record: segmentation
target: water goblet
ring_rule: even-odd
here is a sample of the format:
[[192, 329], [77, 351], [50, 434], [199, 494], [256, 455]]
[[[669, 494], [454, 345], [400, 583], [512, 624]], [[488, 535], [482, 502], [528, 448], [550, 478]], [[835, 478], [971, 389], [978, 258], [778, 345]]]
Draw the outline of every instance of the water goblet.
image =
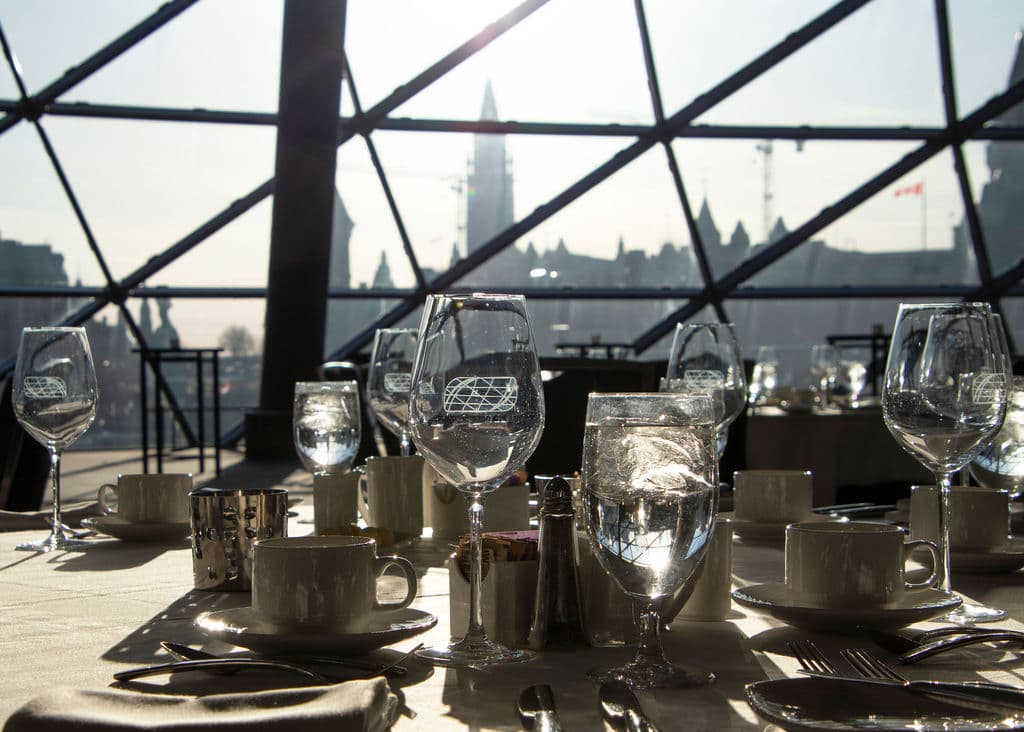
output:
[[50, 476], [53, 506], [51, 535], [43, 541], [18, 545], [16, 549], [43, 552], [87, 547], [88, 542], [71, 538], [64, 533], [61, 517], [60, 486], [60, 462], [63, 451], [85, 433], [94, 420], [98, 397], [98, 387], [90, 345], [84, 328], [76, 327], [23, 328], [18, 352], [13, 385], [13, 407], [18, 421], [26, 431], [49, 451], [51, 462]]
[[410, 394], [410, 431], [419, 453], [444, 480], [456, 486], [469, 503], [470, 549], [470, 589], [469, 626], [464, 637], [445, 646], [422, 649], [416, 655], [436, 665], [459, 667], [520, 661], [530, 658], [533, 652], [507, 648], [488, 639], [483, 625], [481, 603], [482, 552], [481, 541], [485, 498], [524, 465], [540, 440], [545, 414], [539, 363], [522, 295], [428, 295], [420, 326]]
[[583, 452], [583, 507], [588, 536], [600, 565], [637, 606], [640, 639], [636, 658], [621, 668], [591, 671], [587, 676], [596, 681], [619, 679], [636, 688], [676, 688], [707, 684], [714, 680], [713, 674], [688, 670], [666, 661], [659, 638], [661, 606], [694, 580], [714, 531], [717, 513], [718, 462], [712, 401], [709, 396], [661, 392], [657, 393], [591, 394], [588, 401]]
[[296, 450], [304, 466], [315, 476], [338, 475], [349, 471], [359, 447], [361, 432], [361, 422], [358, 384], [354, 381], [331, 381], [327, 382], [297, 382], [295, 386], [293, 408], [293, 434]]
[[743, 411], [747, 396], [747, 386], [742, 358], [732, 323], [678, 323], [676, 329], [665, 378], [660, 390], [711, 395], [716, 402], [716, 425], [718, 453], [722, 454], [726, 446], [729, 426]]
[[408, 328], [381, 328], [376, 331], [367, 380], [367, 397], [374, 416], [393, 434], [399, 438], [402, 457], [411, 454], [411, 442], [408, 429], [409, 413], [409, 391], [413, 358], [415, 354], [417, 330]]
[[[901, 304], [893, 331], [884, 378], [882, 404], [885, 424], [900, 446], [933, 472], [940, 495], [939, 523], [940, 589], [951, 592], [949, 538], [951, 475], [975, 459], [1003, 423], [1006, 409], [1007, 359], [1004, 341], [996, 331], [988, 303]], [[965, 603], [945, 617], [947, 621], [967, 624], [1000, 619], [1005, 614], [1003, 610]]]
[[1014, 376], [1012, 389], [1008, 397], [1007, 412], [1003, 425], [997, 434], [982, 450], [969, 467], [971, 475], [982, 485], [989, 488], [1007, 490], [1011, 501], [1016, 500], [1024, 491], [1024, 376]]

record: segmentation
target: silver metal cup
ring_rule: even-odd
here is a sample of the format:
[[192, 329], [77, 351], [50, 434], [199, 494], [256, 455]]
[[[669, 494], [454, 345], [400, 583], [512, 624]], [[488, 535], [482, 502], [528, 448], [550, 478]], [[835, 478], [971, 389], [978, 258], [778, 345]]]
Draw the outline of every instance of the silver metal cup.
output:
[[251, 590], [253, 546], [259, 541], [268, 538], [287, 536], [287, 489], [222, 489], [206, 487], [189, 492], [193, 550], [194, 585], [196, 589], [215, 591], [247, 591]]

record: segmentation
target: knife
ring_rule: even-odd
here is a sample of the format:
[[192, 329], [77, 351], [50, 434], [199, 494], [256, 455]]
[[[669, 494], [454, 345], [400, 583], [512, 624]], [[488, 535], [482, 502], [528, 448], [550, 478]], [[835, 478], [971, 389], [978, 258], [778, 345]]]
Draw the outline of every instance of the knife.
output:
[[647, 719], [641, 707], [638, 699], [626, 683], [618, 680], [610, 680], [601, 684], [599, 695], [602, 712], [605, 719], [618, 729], [623, 727], [629, 732], [658, 732], [657, 727]]
[[1008, 685], [986, 682], [947, 682], [928, 680], [901, 681], [890, 679], [845, 676], [807, 670], [800, 670], [803, 674], [819, 678], [839, 680], [848, 682], [900, 687], [930, 696], [963, 703], [980, 708], [1001, 711], [1009, 709], [1024, 711], [1024, 689]]
[[[397, 659], [394, 665], [384, 665], [380, 663], [360, 659], [340, 658], [306, 657], [292, 665], [312, 665], [330, 668], [335, 667], [346, 668], [391, 676], [404, 676], [408, 671], [404, 666], [398, 665], [405, 657]], [[226, 658], [193, 647], [168, 641], [161, 641], [160, 646], [173, 656], [181, 660], [209, 660]], [[232, 657], [232, 660], [256, 660], [246, 657]], [[228, 673], [236, 669], [227, 669]], [[286, 663], [292, 659], [286, 659]]]
[[558, 718], [552, 690], [548, 684], [530, 686], [522, 690], [518, 698], [517, 709], [521, 721], [525, 729], [531, 730], [535, 729], [541, 732], [561, 732], [562, 728]]
[[292, 672], [320, 684], [331, 683], [328, 679], [321, 675], [308, 669], [281, 662], [250, 659], [215, 659], [180, 661], [143, 667], [117, 672], [113, 675], [115, 680], [123, 682], [154, 675], [187, 671], [201, 670], [219, 672], [217, 671], [260, 669]]

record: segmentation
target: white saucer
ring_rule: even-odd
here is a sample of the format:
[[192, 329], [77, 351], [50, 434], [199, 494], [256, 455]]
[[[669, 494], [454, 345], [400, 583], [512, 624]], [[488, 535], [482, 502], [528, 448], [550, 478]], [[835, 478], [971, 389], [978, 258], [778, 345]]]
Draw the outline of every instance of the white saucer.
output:
[[844, 522], [850, 520], [844, 517], [836, 517], [812, 513], [799, 521], [777, 522], [763, 522], [736, 518], [734, 513], [721, 513], [721, 517], [731, 519], [734, 533], [745, 542], [752, 543], [784, 543], [787, 526], [793, 523], [806, 522]]
[[124, 541], [141, 542], [154, 542], [183, 541], [191, 534], [191, 528], [189, 523], [146, 523], [130, 522], [113, 515], [82, 519], [81, 525], [107, 535]]
[[954, 572], [958, 571], [966, 573], [1004, 573], [1013, 572], [1024, 566], [1024, 537], [1010, 537], [1007, 545], [997, 550], [987, 551], [970, 551], [951, 549], [950, 558], [951, 565]]
[[811, 630], [840, 631], [849, 632], [855, 628], [886, 629], [896, 629], [940, 615], [961, 604], [961, 598], [955, 594], [932, 588], [907, 592], [895, 600], [882, 606], [865, 608], [837, 607], [823, 607], [805, 603], [793, 597], [784, 584], [761, 584], [735, 590], [731, 595], [742, 605], [763, 611], [787, 624]]
[[212, 638], [261, 653], [278, 654], [323, 655], [329, 653], [345, 655], [359, 655], [392, 644], [427, 631], [437, 625], [437, 618], [430, 613], [410, 608], [400, 610], [375, 612], [372, 616], [376, 626], [363, 632], [349, 634], [327, 629], [301, 629], [278, 625], [256, 617], [251, 606], [203, 613], [196, 618], [195, 625], [199, 631]]

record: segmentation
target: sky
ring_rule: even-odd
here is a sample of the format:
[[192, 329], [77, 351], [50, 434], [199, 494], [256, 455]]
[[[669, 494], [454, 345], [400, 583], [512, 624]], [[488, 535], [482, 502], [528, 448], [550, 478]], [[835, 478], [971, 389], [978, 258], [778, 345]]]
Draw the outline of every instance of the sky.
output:
[[[115, 121], [46, 116], [43, 121], [115, 277], [124, 276], [273, 175], [274, 131], [268, 127]], [[631, 0], [553, 0], [518, 26], [395, 111], [397, 117], [477, 119], [486, 82], [492, 82], [501, 120], [642, 124], [654, 121]], [[873, 0], [835, 28], [696, 120], [706, 124], [941, 125], [944, 121], [932, 0]], [[273, 112], [276, 107], [282, 3], [278, 0], [204, 0], [60, 98], [64, 101]], [[666, 111], [669, 115], [833, 4], [809, 0], [646, 0], [645, 7]], [[363, 107], [367, 109], [509, 8], [513, 2], [350, 0], [345, 44]], [[575, 252], [611, 258], [621, 237], [627, 247], [656, 253], [666, 241], [681, 245], [689, 239], [662, 150], [655, 148], [524, 238], [543, 251], [563, 240]], [[377, 132], [373, 136], [421, 265], [443, 269], [459, 239], [471, 134]], [[38, 90], [161, 5], [147, 0], [0, 0], [0, 23], [17, 56], [30, 92]], [[862, 251], [948, 247], [964, 208], [947, 151], [819, 234], [833, 246]], [[0, 237], [50, 244], [64, 255], [68, 275], [87, 284], [101, 284], [101, 275], [34, 131], [23, 122], [0, 136]], [[914, 143], [775, 142], [772, 157], [773, 213], [793, 229], [916, 147]], [[706, 199], [725, 238], [740, 221], [755, 242], [764, 239], [765, 160], [756, 140], [679, 140], [673, 143], [693, 205]], [[1005, 87], [1024, 8], [1018, 0], [949, 0], [959, 111], [965, 115]], [[337, 184], [355, 225], [351, 242], [353, 283], [369, 282], [384, 250], [397, 286], [412, 285], [412, 274], [362, 140], [355, 138], [339, 150]], [[268, 199], [146, 283], [185, 286], [265, 286], [271, 211]], [[632, 142], [629, 138], [508, 137], [515, 182], [515, 215], [520, 218]], [[171, 312], [186, 345], [209, 346], [232, 323], [243, 323], [259, 337], [262, 327], [261, 301], [178, 301]], [[975, 191], [987, 180], [983, 144], [965, 148]], [[0, 99], [15, 99], [18, 93], [7, 68], [0, 68]], [[894, 189], [923, 182], [924, 196], [894, 196]], [[352, 110], [346, 93], [341, 111]]]

